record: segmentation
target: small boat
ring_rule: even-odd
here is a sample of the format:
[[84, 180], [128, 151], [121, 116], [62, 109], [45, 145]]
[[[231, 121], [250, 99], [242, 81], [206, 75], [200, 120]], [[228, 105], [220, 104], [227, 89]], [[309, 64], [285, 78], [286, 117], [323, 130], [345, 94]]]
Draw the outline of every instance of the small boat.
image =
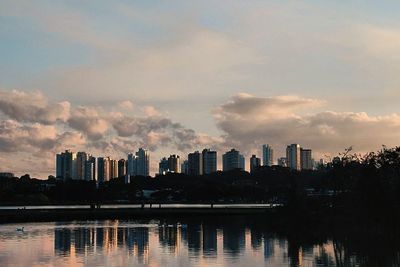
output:
[[24, 227], [20, 227], [22, 228], [17, 228], [16, 231], [23, 232], [24, 231]]

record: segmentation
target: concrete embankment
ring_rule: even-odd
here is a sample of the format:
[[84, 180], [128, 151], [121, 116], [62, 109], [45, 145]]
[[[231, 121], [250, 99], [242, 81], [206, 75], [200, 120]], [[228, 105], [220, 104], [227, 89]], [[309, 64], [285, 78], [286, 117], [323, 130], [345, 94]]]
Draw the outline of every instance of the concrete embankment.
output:
[[152, 218], [175, 217], [185, 216], [204, 215], [260, 215], [272, 213], [274, 209], [268, 208], [213, 208], [208, 208], [127, 208], [117, 208], [75, 209], [22, 209], [0, 210], [0, 223], [25, 222], [57, 221], [80, 220], [114, 219], [129, 219]]

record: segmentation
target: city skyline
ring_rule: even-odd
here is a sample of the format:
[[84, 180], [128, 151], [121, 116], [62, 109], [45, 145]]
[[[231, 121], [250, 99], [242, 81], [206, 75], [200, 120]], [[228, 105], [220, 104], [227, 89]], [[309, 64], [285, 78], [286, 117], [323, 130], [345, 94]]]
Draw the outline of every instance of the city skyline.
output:
[[180, 173], [195, 176], [212, 174], [218, 171], [228, 171], [236, 169], [240, 169], [253, 173], [258, 167], [265, 166], [269, 167], [274, 166], [288, 167], [294, 170], [313, 170], [317, 169], [318, 164], [324, 164], [324, 159], [315, 160], [312, 156], [312, 149], [306, 149], [297, 144], [292, 144], [287, 146], [286, 151], [286, 157], [280, 157], [276, 162], [273, 153], [273, 148], [269, 145], [262, 145], [260, 154], [265, 159], [261, 165], [261, 156], [259, 157], [255, 154], [248, 158], [248, 164], [246, 164], [246, 157], [234, 148], [222, 154], [221, 158], [222, 166], [218, 166], [218, 152], [205, 147], [201, 153], [197, 150], [186, 155], [181, 163], [181, 156], [176, 154], [172, 154], [168, 157], [162, 157], [158, 162], [158, 171], [151, 174], [147, 166], [150, 166], [150, 154], [147, 149], [140, 148], [136, 153], [128, 153], [124, 158], [114, 159], [109, 156], [98, 156], [96, 166], [96, 157], [89, 153], [82, 151], [76, 152], [69, 150], [56, 154], [55, 159], [55, 177], [65, 180], [69, 179], [90, 181], [94, 180], [101, 183], [109, 181], [114, 178], [125, 177], [125, 182], [129, 183], [134, 176], [151, 176], [164, 175], [168, 173]]
[[[95, 4], [66, 1], [14, 1], [4, 0], [0, 10], [2, 42], [0, 52], [0, 172], [13, 172], [20, 176], [26, 173], [42, 178], [55, 171], [53, 155], [66, 148], [119, 158], [140, 147], [146, 147], [154, 158], [160, 159], [172, 152], [185, 155], [205, 146], [222, 153], [234, 147], [249, 157], [254, 154], [263, 159], [259, 152], [259, 144], [271, 144], [276, 155], [286, 156], [286, 144], [298, 143], [307, 148], [312, 148], [315, 159], [333, 157], [352, 145], [357, 154], [380, 150], [382, 144], [392, 148], [400, 143], [400, 113], [398, 108], [400, 80], [398, 76], [400, 28], [395, 10], [400, 9], [400, 3], [389, 1], [356, 1], [350, 4], [332, 2], [323, 4], [312, 1], [292, 2], [244, 1], [196, 1], [189, 4], [183, 1], [149, 3], [145, 1], [125, 2], [99, 2]], [[158, 161], [152, 160], [149, 169], [152, 174], [158, 172]], [[217, 165], [222, 166], [220, 156]]]
[[[98, 156], [96, 166], [96, 157], [89, 153], [82, 151], [76, 152], [69, 150], [56, 154], [55, 159], [55, 177], [65, 180], [71, 179], [80, 180], [94, 180], [101, 183], [108, 181], [114, 178], [125, 177], [125, 182], [129, 184], [131, 177], [137, 176], [151, 176], [164, 175], [168, 173], [180, 173], [193, 176], [207, 175], [220, 171], [228, 171], [236, 169], [241, 169], [251, 173], [261, 166], [265, 166], [269, 167], [274, 166], [288, 167], [295, 170], [312, 170], [316, 169], [318, 164], [323, 164], [324, 159], [315, 160], [312, 156], [312, 149], [306, 149], [297, 144], [292, 144], [287, 146], [285, 158], [281, 157], [276, 162], [273, 156], [273, 148], [269, 145], [262, 145], [261, 149], [261, 153], [266, 160], [261, 164], [261, 158], [254, 154], [246, 160], [246, 156], [233, 148], [221, 155], [222, 166], [218, 166], [218, 152], [205, 147], [201, 153], [198, 151], [190, 152], [181, 160], [181, 156], [176, 154], [172, 154], [168, 157], [162, 157], [158, 162], [158, 171], [154, 173], [150, 173], [148, 167], [151, 161], [151, 156], [147, 149], [139, 148], [137, 152], [133, 153], [128, 153], [124, 158], [114, 159], [109, 156]], [[295, 155], [295, 159], [292, 159], [293, 155]]]
[[400, 266], [400, 243], [397, 234], [400, 224], [400, 18], [400, 1], [386, 0], [315, 1], [219, 0], [130, 1], [126, 0], [0, 0], [0, 225], [0, 266], [130, 266], [134, 265], [161, 266]]

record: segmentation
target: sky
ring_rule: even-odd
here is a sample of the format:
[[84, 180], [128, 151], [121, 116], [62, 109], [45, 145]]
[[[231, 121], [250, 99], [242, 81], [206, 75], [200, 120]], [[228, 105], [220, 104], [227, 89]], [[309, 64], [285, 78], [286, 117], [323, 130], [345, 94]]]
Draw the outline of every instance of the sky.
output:
[[400, 140], [400, 75], [400, 38], [399, 1], [260, 1], [256, 0], [146, 1], [126, 1], [78, 0], [58, 1], [0, 0], [0, 171], [11, 171], [18, 175], [27, 173], [42, 178], [54, 173], [55, 153], [68, 149], [90, 152], [96, 156], [107, 155], [119, 158], [142, 147], [149, 149], [151, 154], [151, 174], [156, 173], [160, 157], [176, 154], [186, 157], [187, 153], [209, 147], [218, 151], [219, 157], [233, 146], [238, 149], [248, 158], [253, 154], [261, 155], [261, 144], [268, 143], [274, 147], [276, 157], [284, 156], [285, 145], [295, 143], [313, 150], [313, 157], [329, 159], [351, 145], [358, 154], [379, 150], [382, 145], [397, 146]]

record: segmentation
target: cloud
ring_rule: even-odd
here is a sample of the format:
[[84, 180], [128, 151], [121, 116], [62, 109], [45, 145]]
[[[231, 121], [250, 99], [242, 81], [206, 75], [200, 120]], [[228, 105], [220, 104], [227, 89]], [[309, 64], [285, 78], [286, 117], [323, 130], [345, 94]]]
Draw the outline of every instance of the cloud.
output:
[[[212, 140], [212, 138], [205, 134], [199, 135], [194, 130], [184, 127], [182, 124], [174, 122], [167, 117], [162, 116], [160, 112], [154, 113], [153, 111], [150, 113], [146, 111], [146, 116], [141, 117], [123, 116], [114, 117], [112, 120], [114, 128], [119, 137], [127, 138], [129, 137], [133, 137], [143, 146], [148, 148], [153, 151], [157, 150], [161, 146], [165, 147], [166, 146], [185, 152], [191, 149], [195, 149], [207, 142]], [[210, 137], [207, 140], [206, 136]]]
[[145, 108], [144, 106], [144, 111], [145, 115], [150, 117], [161, 116], [161, 112], [154, 107], [152, 106], [146, 106]]
[[73, 131], [64, 131], [66, 132], [62, 132], [57, 135], [57, 146], [54, 148], [57, 149], [57, 152], [60, 151], [67, 149], [77, 149], [82, 148], [86, 143], [87, 145], [87, 140], [83, 134], [79, 132]]
[[[57, 150], [62, 150], [70, 148], [76, 148], [86, 143], [85, 139], [81, 133], [68, 131], [60, 133], [54, 125], [45, 125], [37, 123], [27, 124], [20, 123], [14, 120], [2, 120], [0, 123], [0, 151], [7, 153], [28, 153], [32, 155], [36, 155], [42, 158], [49, 156], [49, 152], [52, 154], [51, 159]], [[32, 166], [36, 166], [33, 163]]]
[[231, 101], [220, 106], [215, 113], [216, 116], [223, 117], [227, 120], [234, 119], [230, 117], [234, 117], [240, 120], [241, 118], [246, 120], [250, 118], [257, 121], [264, 120], [276, 120], [281, 118], [296, 117], [296, 114], [292, 113], [296, 111], [318, 107], [322, 105], [323, 101], [313, 99], [309, 99], [296, 96], [286, 96], [264, 97], [265, 98], [258, 97], [245, 93], [240, 93], [233, 96]]
[[[173, 121], [153, 106], [133, 106], [130, 102], [116, 103], [107, 107], [85, 105], [75, 106], [65, 105], [69, 108], [63, 109], [64, 105], [50, 100], [39, 92], [29, 93], [16, 90], [12, 91], [0, 91], [2, 98], [0, 107], [4, 118], [0, 117], [0, 152], [8, 153], [9, 157], [0, 159], [0, 166], [14, 166], [7, 159], [16, 159], [18, 154], [25, 159], [26, 172], [31, 171], [37, 174], [54, 169], [54, 157], [55, 153], [68, 149], [79, 151], [83, 150], [99, 156], [109, 155], [117, 157], [126, 157], [127, 153], [135, 152], [139, 147], [144, 147], [157, 154], [161, 150], [166, 149], [177, 150], [185, 153], [190, 150], [196, 149], [212, 141], [213, 137], [203, 134], [198, 134], [193, 130]], [[43, 159], [41, 164], [34, 163], [38, 158]], [[118, 112], [114, 111], [120, 107], [125, 107]], [[45, 173], [45, 177], [50, 173]]]
[[123, 101], [122, 101], [118, 103], [118, 106], [123, 109], [126, 110], [130, 111], [133, 110], [134, 106], [134, 105], [131, 101], [127, 100]]
[[274, 145], [283, 156], [284, 154], [284, 145], [292, 143], [298, 143], [306, 147], [312, 148], [317, 155], [321, 156], [326, 153], [335, 153], [342, 152], [344, 148], [353, 145], [357, 151], [364, 152], [379, 149], [382, 144], [393, 146], [397, 145], [400, 138], [400, 114], [395, 114], [384, 116], [372, 116], [362, 112], [335, 112], [331, 111], [313, 112], [313, 108], [320, 106], [321, 101], [317, 100], [291, 96], [261, 97], [240, 94], [233, 97], [231, 101], [222, 105], [213, 111], [217, 125], [223, 131], [226, 144], [237, 147], [246, 153], [259, 152], [261, 144], [268, 143]]
[[54, 141], [56, 137], [56, 131], [54, 126], [43, 125], [36, 123], [32, 125], [24, 125], [14, 120], [4, 120], [0, 122], [0, 150], [3, 152], [11, 152], [28, 151], [32, 152], [44, 150], [54, 147]]
[[73, 110], [70, 117], [68, 121], [69, 126], [77, 130], [82, 132], [87, 135], [90, 139], [97, 140], [103, 138], [106, 133], [108, 129], [108, 122], [100, 116], [97, 108], [80, 106]]
[[[98, 156], [108, 155], [119, 158], [142, 147], [149, 149], [152, 153], [152, 172], [156, 171], [156, 159], [171, 153], [186, 153], [208, 147], [224, 152], [232, 147], [238, 148], [247, 156], [253, 153], [260, 155], [261, 144], [268, 143], [276, 147], [276, 156], [283, 155], [285, 144], [299, 143], [303, 146], [313, 149], [315, 157], [319, 157], [326, 153], [334, 154], [351, 145], [360, 153], [378, 149], [383, 144], [394, 147], [400, 139], [400, 114], [394, 114], [379, 116], [372, 116], [364, 112], [347, 112], [321, 111], [326, 102], [322, 100], [291, 95], [281, 96], [261, 97], [246, 93], [235, 94], [229, 101], [221, 104], [212, 111], [217, 126], [221, 132], [221, 136], [211, 136], [206, 133], [199, 133], [167, 117], [166, 113], [151, 106], [134, 106], [128, 110], [121, 110], [115, 113], [115, 108], [121, 108], [120, 102], [106, 107], [84, 105], [76, 106], [68, 106], [68, 112], [64, 110], [51, 115], [47, 111], [59, 104], [38, 93], [30, 94], [19, 91], [6, 92], [0, 91], [1, 95], [6, 96], [1, 100], [14, 104], [15, 114], [3, 112], [3, 117], [0, 121], [0, 152], [6, 153], [9, 157], [0, 157], [0, 166], [17, 166], [9, 161], [24, 158], [21, 164], [25, 166], [26, 171], [46, 176], [54, 170], [54, 154], [68, 148], [77, 151], [83, 150]], [[33, 99], [31, 103], [25, 103], [29, 97]], [[34, 162], [41, 158], [40, 165]], [[14, 103], [10, 100], [21, 99]]]
[[17, 175], [28, 173], [35, 177], [41, 178], [45, 178], [50, 174], [54, 174], [54, 163], [55, 153], [67, 149], [77, 149], [81, 148], [85, 145], [86, 141], [82, 134], [75, 132], [69, 132], [57, 133], [56, 127], [37, 123], [31, 124], [22, 124], [14, 120], [2, 120], [0, 123], [0, 151], [2, 156], [0, 158], [0, 170], [13, 172]]
[[0, 111], [9, 118], [14, 119], [20, 122], [36, 122], [44, 124], [53, 124], [58, 121], [64, 122], [69, 118], [70, 112], [70, 103], [66, 101], [55, 103], [50, 103], [41, 92], [25, 92], [14, 90], [12, 91], [0, 91]]

